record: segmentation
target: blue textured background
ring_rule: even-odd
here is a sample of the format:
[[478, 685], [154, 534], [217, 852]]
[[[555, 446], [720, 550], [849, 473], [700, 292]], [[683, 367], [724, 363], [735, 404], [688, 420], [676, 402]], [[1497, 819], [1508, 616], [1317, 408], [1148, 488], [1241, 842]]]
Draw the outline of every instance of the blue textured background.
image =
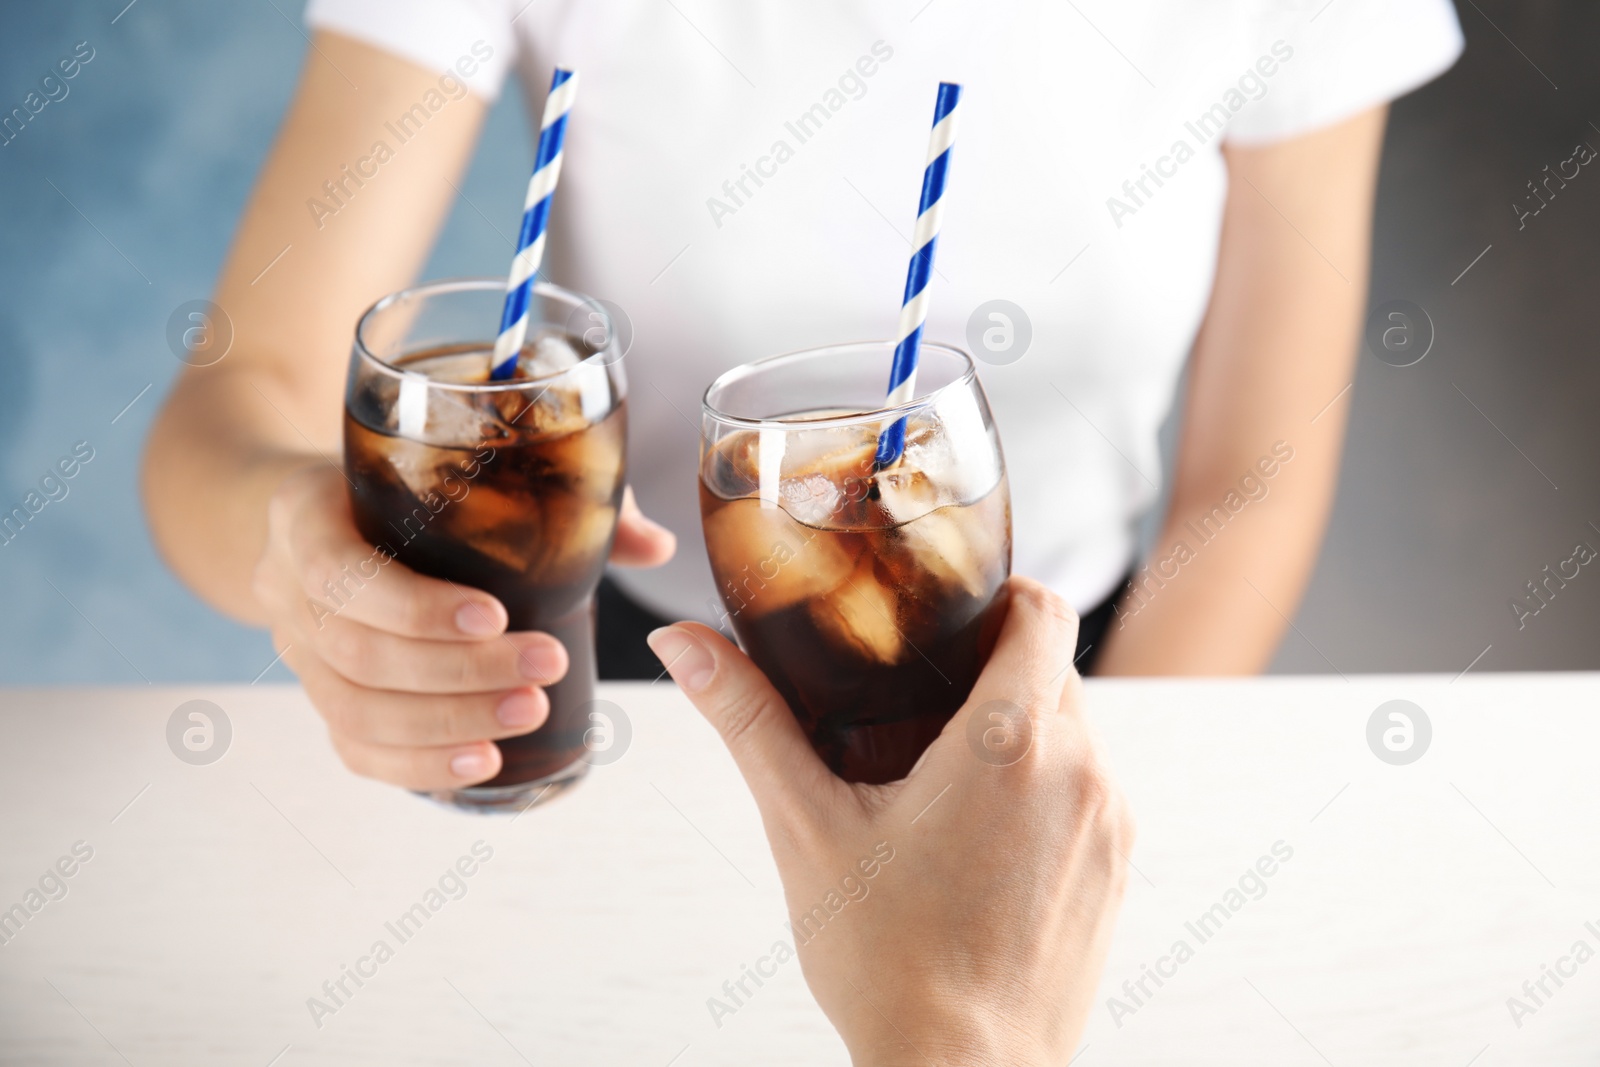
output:
[[[300, 4], [290, 0], [243, 4], [142, 0], [117, 17], [126, 2], [6, 6], [0, 17], [0, 112], [9, 113], [78, 42], [88, 40], [96, 55], [0, 154], [0, 511], [10, 511], [76, 441], [88, 440], [96, 456], [13, 542], [0, 546], [0, 684], [251, 679], [274, 658], [266, 634], [231, 623], [201, 604], [172, 577], [155, 552], [140, 511], [136, 478], [142, 442], [179, 365], [164, 340], [168, 316], [179, 303], [209, 296], [237, 218], [294, 86], [305, 50]], [[482, 209], [517, 219], [531, 154], [520, 97], [509, 91], [495, 110], [463, 191]], [[506, 259], [502, 240], [465, 204], [459, 204], [425, 274], [500, 273]], [[147, 385], [153, 386], [114, 425], [111, 420]], [[267, 678], [287, 677], [280, 665]]]

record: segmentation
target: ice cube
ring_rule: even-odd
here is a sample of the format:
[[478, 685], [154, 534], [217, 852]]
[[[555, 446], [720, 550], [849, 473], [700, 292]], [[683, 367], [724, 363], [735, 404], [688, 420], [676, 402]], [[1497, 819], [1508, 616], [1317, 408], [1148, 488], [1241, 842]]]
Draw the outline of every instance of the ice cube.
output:
[[848, 434], [832, 435], [832, 447], [822, 451], [812, 447], [798, 456], [792, 447], [784, 456], [781, 498], [786, 509], [801, 522], [822, 529], [849, 529], [862, 527], [862, 508], [869, 495], [873, 465], [873, 440], [869, 432], [864, 437], [857, 427]]
[[960, 585], [970, 596], [978, 597], [984, 594], [989, 584], [988, 572], [998, 566], [994, 533], [987, 529], [982, 516], [971, 513], [976, 509], [946, 507], [926, 514], [899, 529], [901, 544], [912, 558], [913, 565], [947, 585]]
[[886, 665], [893, 664], [900, 658], [905, 640], [895, 621], [896, 596], [877, 579], [872, 553], [862, 554], [853, 571], [827, 595], [812, 601], [810, 608], [811, 617], [820, 630], [836, 644], [870, 661]]
[[623, 469], [623, 431], [621, 420], [587, 426], [581, 430], [532, 445], [551, 466], [550, 475], [575, 494], [591, 502], [609, 504], [617, 491]]
[[585, 358], [564, 334], [544, 332], [537, 335], [525, 346], [519, 360], [518, 369], [522, 375], [531, 378], [542, 378], [561, 373], [576, 365]]
[[577, 390], [564, 385], [530, 386], [525, 389], [508, 391], [497, 395], [496, 403], [508, 423], [525, 437], [554, 437], [569, 434], [585, 428], [590, 422], [584, 412], [582, 396]]
[[609, 506], [598, 506], [572, 496], [562, 495], [547, 502], [543, 528], [540, 533], [541, 540], [538, 569], [541, 580], [548, 584], [577, 584], [589, 571], [602, 563], [616, 524], [616, 510]]
[[415, 498], [419, 507], [422, 501], [444, 491], [443, 479], [449, 470], [440, 466], [441, 453], [428, 445], [401, 437], [376, 433], [361, 428], [357, 432], [356, 447], [353, 452], [355, 474], [361, 478], [375, 476], [385, 480], [397, 482]]
[[703, 455], [701, 467], [703, 479], [712, 493], [725, 499], [738, 499], [755, 492], [758, 486], [759, 435], [751, 432], [736, 432], [723, 437]]
[[782, 481], [779, 490], [782, 507], [797, 521], [812, 527], [827, 529], [839, 515], [840, 505], [844, 498], [843, 491], [833, 480], [820, 473], [812, 473]]
[[526, 573], [536, 559], [542, 514], [541, 502], [530, 493], [511, 492], [483, 482], [472, 482], [466, 495], [447, 503], [434, 520], [442, 532], [514, 572]]
[[936, 407], [920, 414], [908, 429], [904, 464], [925, 473], [940, 489], [943, 503], [970, 503], [985, 494], [1000, 478], [999, 454], [991, 438], [981, 411], [971, 393], [960, 391], [942, 396]]
[[782, 466], [782, 477], [789, 478], [815, 472], [822, 472], [841, 478], [849, 476], [866, 477], [872, 472], [872, 453], [876, 442], [869, 427], [855, 426], [807, 428], [787, 433]]
[[879, 472], [876, 480], [882, 505], [896, 524], [909, 523], [949, 502], [938, 483], [913, 462], [909, 452], [895, 465]]
[[1008, 570], [1010, 525], [1007, 495], [1003, 485], [970, 505], [940, 507], [886, 533], [880, 559], [894, 587], [918, 590], [932, 602], [943, 602], [941, 589], [960, 590], [973, 597], [984, 598], [996, 588]]
[[726, 598], [731, 598], [735, 612], [749, 612], [753, 618], [795, 605], [807, 597], [824, 595], [847, 578], [861, 549], [856, 537], [816, 531], [798, 524], [780, 508], [759, 500], [743, 499], [720, 505], [705, 520], [705, 539], [714, 572]]
[[507, 423], [492, 406], [483, 403], [481, 398], [456, 390], [436, 388], [428, 391], [426, 398], [426, 419], [419, 439], [435, 445], [470, 448], [484, 442], [501, 442], [511, 434]]

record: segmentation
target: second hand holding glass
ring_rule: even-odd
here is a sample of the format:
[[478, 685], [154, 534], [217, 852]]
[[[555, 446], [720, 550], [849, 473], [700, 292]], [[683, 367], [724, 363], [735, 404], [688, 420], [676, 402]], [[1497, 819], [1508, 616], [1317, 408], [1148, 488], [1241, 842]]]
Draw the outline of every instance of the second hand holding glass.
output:
[[[999, 593], [1010, 568], [1011, 536], [1009, 495], [998, 437], [969, 356], [955, 348], [921, 344], [961, 87], [940, 84], [899, 324], [894, 344], [841, 345], [781, 356], [737, 368], [712, 383], [703, 403], [700, 485], [705, 541], [728, 618], [744, 649], [783, 695], [827, 766], [848, 781], [878, 783], [902, 779], [966, 699], [994, 643], [1004, 613]], [[917, 394], [919, 357], [923, 352], [923, 394]]]

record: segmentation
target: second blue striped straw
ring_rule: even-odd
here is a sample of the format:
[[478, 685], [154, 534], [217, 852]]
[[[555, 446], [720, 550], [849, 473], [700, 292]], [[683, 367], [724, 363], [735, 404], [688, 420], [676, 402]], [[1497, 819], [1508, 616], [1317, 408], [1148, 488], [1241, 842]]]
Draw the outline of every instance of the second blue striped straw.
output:
[[[886, 406], [892, 407], [909, 402], [915, 395], [915, 381], [920, 343], [928, 309], [928, 286], [933, 268], [933, 258], [940, 227], [950, 155], [957, 130], [961, 85], [943, 82], [939, 86], [910, 261], [891, 368]], [[898, 462], [904, 451], [907, 418], [901, 417], [879, 435], [874, 466], [880, 471]]]
[[576, 72], [556, 68], [545, 104], [533, 172], [528, 186], [517, 251], [510, 269], [500, 331], [497, 337], [489, 378], [502, 381], [513, 376], [526, 338], [534, 277], [538, 272], [544, 249], [551, 202], [559, 179], [567, 118], [576, 96], [578, 78]]

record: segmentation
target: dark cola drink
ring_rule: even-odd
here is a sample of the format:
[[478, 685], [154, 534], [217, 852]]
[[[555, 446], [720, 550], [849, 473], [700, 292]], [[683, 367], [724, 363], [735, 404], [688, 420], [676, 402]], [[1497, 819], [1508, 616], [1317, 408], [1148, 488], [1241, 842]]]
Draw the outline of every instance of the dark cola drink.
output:
[[391, 373], [353, 371], [345, 413], [345, 462], [356, 525], [364, 537], [419, 573], [489, 592], [506, 606], [511, 631], [543, 631], [559, 639], [569, 652], [570, 668], [561, 681], [547, 687], [550, 719], [534, 733], [499, 741], [504, 767], [496, 779], [440, 798], [469, 806], [492, 807], [541, 785], [574, 779], [585, 769], [585, 740], [596, 675], [594, 656], [594, 595], [612, 544], [624, 481], [625, 403], [617, 376], [605, 365], [593, 365], [580, 338], [545, 330], [528, 343], [517, 377], [503, 383], [486, 380], [490, 354], [482, 345], [439, 346], [384, 362]]
[[1005, 610], [999, 593], [1009, 572], [1011, 541], [1009, 498], [1004, 473], [993, 463], [993, 478], [961, 479], [946, 467], [960, 463], [933, 419], [910, 424], [905, 457], [891, 469], [874, 471], [875, 434], [869, 426], [789, 433], [782, 455], [769, 460], [763, 486], [763, 441], [783, 431], [739, 431], [724, 436], [703, 455], [700, 484], [703, 525], [711, 567], [730, 623], [742, 646], [788, 702], [819, 755], [836, 774], [851, 782], [883, 783], [903, 778], [967, 697], [993, 646]]

